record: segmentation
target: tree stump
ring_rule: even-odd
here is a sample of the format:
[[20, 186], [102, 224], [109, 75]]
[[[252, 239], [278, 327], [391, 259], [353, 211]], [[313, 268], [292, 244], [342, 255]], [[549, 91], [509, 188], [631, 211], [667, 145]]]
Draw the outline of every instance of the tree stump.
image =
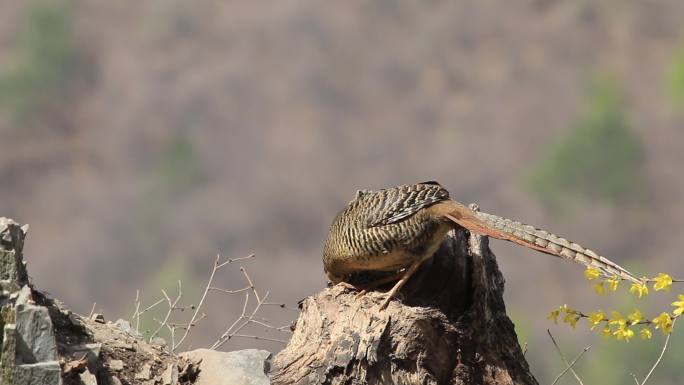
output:
[[427, 261], [402, 290], [400, 298], [392, 301], [386, 310], [379, 311], [382, 296], [376, 291], [357, 297], [358, 292], [343, 285], [335, 285], [301, 302], [301, 313], [289, 344], [274, 359], [271, 374], [273, 384], [475, 384], [536, 384], [519, 345], [513, 324], [507, 316], [503, 299], [504, 281], [486, 237], [470, 235], [463, 229], [451, 232], [433, 258]]

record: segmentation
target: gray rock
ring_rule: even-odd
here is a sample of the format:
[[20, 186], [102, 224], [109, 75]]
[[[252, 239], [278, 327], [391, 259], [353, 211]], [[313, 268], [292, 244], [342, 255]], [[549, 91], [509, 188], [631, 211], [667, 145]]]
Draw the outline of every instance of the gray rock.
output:
[[161, 374], [161, 381], [163, 385], [177, 385], [178, 379], [179, 374], [177, 365], [173, 363], [170, 363], [165, 371]]
[[60, 366], [58, 361], [51, 361], [29, 364], [17, 365], [15, 369], [15, 378], [14, 385], [44, 385], [48, 384], [53, 385], [61, 385], [62, 383]]
[[26, 234], [22, 228], [10, 218], [0, 217], [0, 286], [5, 290], [12, 292], [18, 291], [23, 286], [28, 284], [28, 277], [25, 264], [23, 260], [22, 254], [24, 239]]
[[3, 327], [2, 349], [0, 351], [0, 380], [1, 378], [0, 384], [14, 384], [14, 377], [15, 373], [14, 368], [16, 364], [16, 325], [12, 323], [13, 324], [5, 324]]
[[86, 356], [88, 368], [93, 372], [97, 371], [98, 364], [100, 352], [102, 347], [102, 343], [92, 343], [86, 344], [74, 345], [66, 347], [66, 353], [70, 358], [75, 359], [79, 359], [85, 355]]
[[165, 339], [161, 337], [157, 336], [156, 336], [149, 341], [150, 345], [161, 347], [163, 348], [163, 347], [167, 346], [167, 343]]
[[87, 368], [85, 371], [79, 374], [79, 377], [83, 385], [97, 385], [97, 381], [96, 376], [91, 373]]
[[0, 341], [0, 385], [28, 385], [61, 384], [61, 370], [57, 357], [57, 348], [51, 319], [47, 308], [34, 305], [31, 290], [28, 284], [28, 277], [22, 255], [23, 244], [28, 226], [21, 227], [10, 219], [2, 217], [0, 221], [0, 287], [3, 292], [2, 307], [0, 314], [0, 325], [3, 335]]
[[68, 319], [70, 323], [74, 326], [78, 327], [82, 327], [84, 326], [83, 322], [79, 316], [75, 314], [72, 313], [68, 315]]
[[124, 366], [124, 364], [122, 360], [110, 360], [108, 363], [109, 368], [114, 371], [119, 371], [123, 370]]
[[20, 290], [12, 295], [14, 298], [14, 303], [17, 304], [33, 304], [32, 293], [30, 288], [28, 285], [24, 285]]
[[57, 360], [57, 354], [56, 343], [53, 331], [52, 324], [47, 308], [39, 306], [18, 304], [16, 307], [16, 344], [17, 364], [32, 364], [40, 362]]
[[202, 360], [199, 366], [200, 373], [194, 385], [270, 385], [270, 380], [266, 374], [270, 368], [270, 363], [271, 353], [264, 350], [250, 349], [231, 352], [221, 352], [205, 349], [198, 349], [192, 351], [181, 353], [181, 356], [194, 361]]
[[150, 378], [151, 376], [151, 366], [147, 363], [142, 366], [142, 367], [139, 372], [135, 374], [135, 379], [139, 379], [146, 380]]
[[116, 320], [113, 324], [122, 331], [134, 337], [138, 338], [142, 338], [142, 334], [140, 333], [131, 326], [129, 321], [121, 319]]

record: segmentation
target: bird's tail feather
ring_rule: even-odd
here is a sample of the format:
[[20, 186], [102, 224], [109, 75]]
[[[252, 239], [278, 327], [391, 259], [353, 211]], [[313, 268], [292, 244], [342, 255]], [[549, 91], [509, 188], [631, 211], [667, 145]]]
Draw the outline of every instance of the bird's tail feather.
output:
[[455, 201], [450, 201], [448, 206], [443, 208], [444, 216], [470, 231], [484, 235], [513, 242], [523, 246], [578, 263], [588, 267], [596, 268], [608, 276], [616, 276], [634, 283], [643, 284], [643, 280], [638, 278], [627, 270], [606, 258], [578, 244], [536, 227], [491, 214], [475, 211]]

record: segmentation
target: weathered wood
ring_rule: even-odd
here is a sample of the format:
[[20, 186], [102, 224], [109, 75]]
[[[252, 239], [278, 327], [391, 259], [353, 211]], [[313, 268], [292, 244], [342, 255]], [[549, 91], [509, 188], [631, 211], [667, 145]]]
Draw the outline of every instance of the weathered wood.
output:
[[286, 348], [274, 358], [271, 374], [273, 384], [523, 384], [536, 385], [517, 340], [513, 324], [507, 316], [503, 299], [504, 281], [485, 238], [468, 235], [463, 229], [451, 233], [434, 257], [425, 263], [402, 291], [402, 299], [392, 301], [386, 311], [378, 311], [383, 296], [375, 291], [357, 298], [357, 292], [341, 284], [326, 289], [302, 302], [302, 310], [293, 335]]

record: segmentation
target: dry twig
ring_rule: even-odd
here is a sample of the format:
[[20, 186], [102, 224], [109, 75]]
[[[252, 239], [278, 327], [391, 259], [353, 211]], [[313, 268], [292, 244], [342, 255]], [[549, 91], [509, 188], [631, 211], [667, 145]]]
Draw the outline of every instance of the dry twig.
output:
[[93, 315], [95, 311], [96, 303], [97, 302], [94, 302], [91, 308], [90, 313], [89, 312], [88, 318], [91, 318]]
[[[184, 342], [188, 335], [190, 331], [191, 327], [196, 321], [200, 310], [206, 298], [216, 273], [219, 268], [224, 266], [229, 263], [230, 263], [231, 259], [219, 265], [220, 257], [221, 255], [217, 254], [209, 280], [206, 286], [202, 296], [197, 306], [193, 315], [188, 323], [184, 333], [182, 337], [178, 343], [172, 345], [171, 351], [173, 352], [177, 348]], [[251, 254], [248, 258], [254, 257]]]
[[[168, 307], [164, 316], [161, 320], [152, 318], [159, 324], [150, 335], [150, 339], [156, 337], [165, 328], [168, 332], [171, 340], [169, 346], [170, 352], [175, 352], [187, 339], [192, 329], [201, 320], [206, 318], [206, 314], [201, 312], [210, 291], [214, 291], [227, 294], [246, 293], [241, 314], [212, 345], [211, 349], [216, 349], [220, 347], [233, 337], [250, 338], [261, 340], [285, 343], [286, 341], [276, 338], [269, 338], [241, 333], [248, 325], [255, 325], [280, 332], [291, 333], [289, 325], [277, 327], [269, 324], [267, 320], [257, 316], [260, 310], [265, 306], [277, 306], [284, 309], [293, 309], [281, 303], [266, 302], [269, 292], [260, 294], [244, 266], [239, 268], [246, 282], [246, 286], [238, 289], [226, 289], [212, 286], [218, 271], [234, 262], [254, 258], [254, 254], [244, 257], [228, 259], [222, 262], [219, 254], [215, 258], [209, 278], [197, 306], [190, 306], [195, 311], [187, 322], [172, 322], [174, 312], [187, 309], [178, 305], [182, 296], [181, 282], [178, 281], [178, 295], [173, 299], [162, 289], [163, 297], [149, 306], [141, 310], [140, 292], [136, 290], [135, 310], [131, 318], [131, 325], [135, 321], [135, 329], [139, 331], [141, 315], [165, 302]], [[256, 301], [254, 308], [250, 310], [250, 299], [252, 295]], [[176, 330], [183, 330], [182, 336], [176, 341]]]
[[[244, 337], [270, 341], [286, 343], [285, 341], [274, 338], [267, 338], [242, 334], [240, 332], [246, 327], [251, 324], [258, 325], [270, 329], [282, 332], [290, 332], [289, 326], [276, 327], [269, 324], [262, 319], [257, 318], [257, 314], [264, 305], [276, 305], [285, 308], [285, 304], [278, 304], [265, 302], [270, 292], [265, 292], [261, 297], [246, 269], [242, 266], [240, 269], [245, 279], [248, 284], [245, 289], [241, 289], [237, 292], [248, 290], [245, 294], [245, 298], [242, 311], [240, 315], [221, 335], [214, 343], [210, 349], [214, 350], [219, 348], [233, 337]], [[250, 292], [257, 302], [251, 312], [248, 311], [250, 300]]]
[[[660, 363], [668, 346], [669, 341], [672, 334], [672, 332], [670, 332], [667, 336], [663, 345], [663, 347], [660, 354], [658, 358], [640, 385], [644, 385], [648, 380], [651, 376], [652, 374]], [[675, 317], [672, 322], [672, 328], [674, 328], [674, 326], [677, 320]], [[636, 381], [636, 376], [634, 376], [634, 377]]]
[[135, 310], [131, 318], [130, 323], [132, 326], [135, 320], [135, 330], [140, 332], [140, 319], [141, 315], [153, 309], [160, 304], [164, 302], [164, 298], [159, 299], [141, 311], [140, 310], [141, 303], [140, 299], [139, 290], [136, 290]]
[[580, 385], [584, 385], [582, 381], [577, 374], [573, 368], [574, 366], [579, 360], [592, 346], [587, 346], [574, 358], [572, 362], [568, 362], [550, 331], [548, 328], [547, 332], [553, 343], [561, 359], [567, 366], [556, 378], [551, 385], [555, 385], [566, 372], [570, 370]]

